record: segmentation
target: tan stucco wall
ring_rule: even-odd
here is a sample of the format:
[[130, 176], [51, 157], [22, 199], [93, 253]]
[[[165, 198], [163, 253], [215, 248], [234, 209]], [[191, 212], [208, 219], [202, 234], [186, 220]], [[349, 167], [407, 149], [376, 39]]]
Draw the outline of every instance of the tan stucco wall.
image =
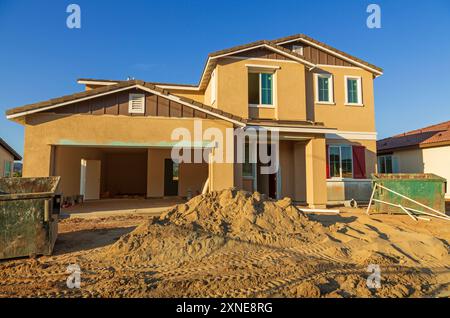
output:
[[204, 185], [207, 180], [208, 176], [208, 163], [180, 163], [179, 178], [179, 195], [184, 197], [187, 196], [189, 191], [191, 191], [191, 195], [196, 196], [194, 195], [201, 194]]
[[249, 118], [266, 119], [275, 119], [276, 117], [276, 109], [268, 108], [253, 107], [249, 107]]
[[148, 173], [147, 184], [147, 197], [164, 197], [164, 162], [166, 158], [171, 158], [170, 149], [148, 149], [148, 164], [147, 169]]
[[[104, 163], [104, 155], [100, 149], [80, 147], [55, 147], [54, 175], [61, 176], [60, 184], [59, 186], [60, 190], [64, 196], [72, 196], [80, 194], [80, 181], [81, 159], [94, 160], [100, 160]], [[48, 176], [46, 175], [34, 175], [30, 173], [23, 176]], [[104, 181], [102, 177], [101, 189], [104, 189]], [[103, 164], [101, 174], [103, 176], [105, 167]], [[27, 169], [34, 169], [32, 166]], [[47, 166], [47, 163], [42, 164]], [[26, 162], [24, 159], [24, 165]]]
[[272, 118], [296, 120], [306, 120], [306, 95], [304, 82], [305, 72], [305, 68], [302, 64], [284, 61], [247, 59], [243, 60], [225, 58], [220, 60], [217, 67], [219, 76], [218, 87], [218, 108], [242, 117], [248, 118], [248, 69], [247, 64], [274, 66], [280, 67], [276, 72], [274, 92], [274, 101], [276, 101], [276, 111], [263, 111], [265, 116], [273, 114]]
[[[148, 168], [147, 191], [147, 197], [164, 197], [164, 171], [165, 159], [171, 159], [171, 149], [148, 149]], [[188, 191], [191, 191], [192, 195], [200, 194], [208, 177], [208, 165], [205, 161], [204, 163], [181, 163], [179, 167], [178, 195], [184, 197], [188, 195]], [[229, 185], [226, 187], [230, 187], [233, 185]]]
[[2, 147], [0, 145], [0, 177], [3, 177], [5, 172], [4, 170], [5, 168], [5, 162], [7, 161], [11, 162], [11, 176], [12, 174], [14, 162], [14, 157], [7, 151]]
[[307, 142], [305, 149], [306, 181], [306, 200], [309, 206], [315, 208], [322, 208], [326, 206], [327, 200], [326, 175], [326, 155], [325, 138], [314, 138]]
[[205, 100], [205, 98], [204, 91], [183, 90], [178, 89], [168, 89], [168, 91], [169, 91], [176, 95], [194, 100], [198, 102], [203, 103], [209, 105], [209, 104], [208, 100]]
[[399, 171], [401, 173], [433, 173], [448, 180], [447, 187], [446, 197], [450, 199], [450, 166], [448, 158], [450, 158], [450, 146], [442, 146], [439, 147], [411, 149], [399, 151], [396, 151], [392, 154], [397, 158]]
[[425, 167], [424, 166], [425, 173], [433, 173], [447, 180], [447, 188], [446, 197], [450, 198], [450, 146], [442, 146], [444, 147], [423, 148], [423, 159]]
[[399, 166], [399, 173], [424, 173], [424, 161], [423, 154], [421, 149], [408, 149], [410, 150], [396, 151], [393, 155], [397, 157]]
[[[91, 115], [74, 115], [68, 116], [39, 114], [28, 117], [25, 129], [24, 176], [47, 176], [51, 174], [50, 168], [51, 158], [51, 145], [58, 145], [76, 142], [82, 145], [94, 145], [131, 147], [142, 144], [152, 143], [158, 143], [163, 147], [165, 143], [173, 142], [170, 137], [173, 129], [183, 127], [193, 132], [194, 119], [150, 117], [136, 117], [103, 115], [99, 116]], [[234, 183], [234, 170], [232, 164], [224, 163], [214, 163], [210, 166], [214, 173], [211, 182], [211, 188], [215, 190], [232, 187]], [[225, 136], [225, 128], [233, 126], [229, 123], [221, 120], [202, 120], [203, 131], [211, 127], [219, 128]], [[77, 158], [77, 166], [80, 163]], [[150, 189], [149, 195], [153, 193]]]
[[[325, 71], [333, 75], [334, 105], [330, 105], [318, 104], [308, 105], [308, 107], [313, 109], [309, 115], [311, 120], [322, 122], [328, 127], [336, 128], [343, 131], [375, 132], [374, 94], [373, 91], [373, 77], [371, 73], [361, 69], [342, 67], [337, 67], [321, 66], [320, 69], [314, 69], [312, 73], [319, 73]], [[361, 76], [362, 80], [362, 94], [363, 106], [349, 106], [345, 105], [345, 76]], [[308, 103], [315, 101], [314, 95], [315, 87], [312, 74], [308, 74], [309, 90]]]

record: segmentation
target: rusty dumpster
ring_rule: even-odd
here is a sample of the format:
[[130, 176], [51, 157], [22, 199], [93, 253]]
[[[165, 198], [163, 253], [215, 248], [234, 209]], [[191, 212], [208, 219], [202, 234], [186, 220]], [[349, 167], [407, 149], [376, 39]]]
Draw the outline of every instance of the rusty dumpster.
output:
[[[373, 174], [372, 179], [373, 183], [383, 186], [418, 202], [441, 212], [445, 212], [445, 205], [446, 179], [430, 173], [423, 173], [409, 174], [397, 173], [395, 174]], [[403, 197], [379, 187], [374, 192], [374, 199], [380, 200], [386, 202], [397, 205], [401, 205], [405, 207], [423, 210], [421, 206], [408, 200]], [[395, 206], [375, 202], [375, 211], [382, 213], [405, 213]]]
[[60, 210], [61, 196], [56, 192], [58, 187], [60, 177], [44, 177], [40, 178], [0, 178], [0, 259], [6, 259], [26, 256], [51, 255], [57, 236], [58, 217]]

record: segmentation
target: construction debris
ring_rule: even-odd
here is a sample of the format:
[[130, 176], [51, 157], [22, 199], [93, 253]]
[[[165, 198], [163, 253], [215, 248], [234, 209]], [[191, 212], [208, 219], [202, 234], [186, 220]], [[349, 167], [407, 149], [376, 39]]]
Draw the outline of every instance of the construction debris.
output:
[[[421, 219], [430, 220], [426, 218], [419, 218], [414, 214], [422, 214], [433, 217], [450, 221], [450, 216], [449, 216], [443, 212], [437, 210], [413, 199], [409, 197], [391, 189], [385, 186], [379, 184], [375, 182], [373, 187], [373, 191], [366, 212], [369, 215], [372, 204], [374, 202], [387, 205], [392, 207], [396, 207], [403, 211], [415, 221]], [[400, 197], [410, 202], [423, 208], [428, 211], [428, 212], [404, 206], [403, 205], [377, 199], [375, 197], [377, 193], [377, 190], [384, 190], [389, 192], [396, 196]]]

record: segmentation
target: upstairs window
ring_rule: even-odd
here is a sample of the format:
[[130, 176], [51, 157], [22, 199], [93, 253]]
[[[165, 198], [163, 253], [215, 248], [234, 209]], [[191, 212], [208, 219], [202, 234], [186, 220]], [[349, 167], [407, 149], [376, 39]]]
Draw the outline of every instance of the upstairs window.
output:
[[130, 114], [134, 113], [139, 114], [144, 114], [145, 112], [145, 94], [129, 94], [129, 112]]
[[362, 102], [361, 81], [361, 77], [354, 77], [347, 76], [345, 77], [346, 91], [346, 104], [349, 105], [357, 105], [362, 106]]
[[261, 73], [249, 72], [248, 75], [248, 101], [250, 105], [255, 106], [273, 106], [273, 81], [274, 73]]
[[333, 85], [332, 83], [333, 79], [331, 74], [315, 74], [316, 78], [316, 103], [329, 103], [329, 104], [333, 103]]

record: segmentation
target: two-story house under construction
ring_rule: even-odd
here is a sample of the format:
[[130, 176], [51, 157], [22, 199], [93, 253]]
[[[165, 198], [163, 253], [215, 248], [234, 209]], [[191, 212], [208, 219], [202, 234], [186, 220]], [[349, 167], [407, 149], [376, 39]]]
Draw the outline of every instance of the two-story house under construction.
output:
[[[147, 197], [184, 196], [194, 195], [204, 190], [218, 190], [231, 187], [264, 193], [274, 198], [286, 196], [314, 207], [323, 207], [327, 204], [358, 196], [368, 183], [367, 178], [376, 171], [376, 139], [373, 80], [383, 74], [380, 68], [302, 34], [269, 41], [258, 41], [209, 54], [198, 85], [189, 85], [147, 82], [136, 80], [117, 81], [113, 80], [81, 79], [77, 81], [85, 86], [85, 91], [37, 103], [11, 109], [6, 112], [7, 118], [25, 126], [25, 135], [23, 177], [61, 175], [61, 190], [65, 196], [84, 195], [87, 200], [126, 195], [139, 195]], [[213, 153], [218, 144], [201, 134], [211, 127], [218, 128], [226, 136], [226, 128], [279, 131], [279, 169], [271, 174], [262, 174], [257, 163], [220, 162], [206, 158], [196, 163], [177, 162], [171, 159], [171, 150], [177, 141], [173, 139], [173, 130], [183, 128], [202, 138], [184, 145], [194, 151], [204, 148]], [[234, 156], [237, 146], [235, 141], [227, 144], [225, 152]], [[194, 131], [200, 121], [200, 135]]]

